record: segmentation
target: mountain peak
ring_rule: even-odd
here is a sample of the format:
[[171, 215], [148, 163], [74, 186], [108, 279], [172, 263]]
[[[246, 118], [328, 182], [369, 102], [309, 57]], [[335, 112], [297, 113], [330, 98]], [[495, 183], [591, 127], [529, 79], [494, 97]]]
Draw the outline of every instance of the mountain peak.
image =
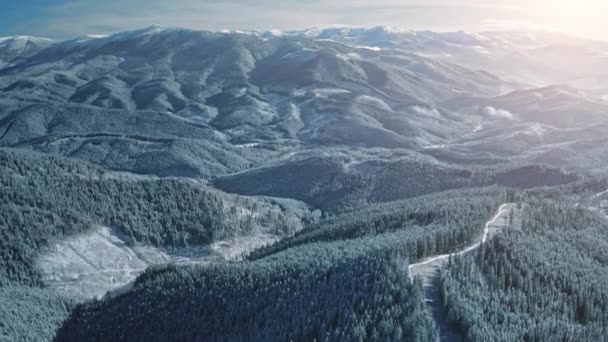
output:
[[0, 37], [0, 44], [5, 44], [9, 42], [26, 42], [30, 41], [36, 43], [50, 43], [55, 42], [51, 39], [41, 37], [31, 36], [21, 35], [17, 35], [19, 36], [14, 36]]

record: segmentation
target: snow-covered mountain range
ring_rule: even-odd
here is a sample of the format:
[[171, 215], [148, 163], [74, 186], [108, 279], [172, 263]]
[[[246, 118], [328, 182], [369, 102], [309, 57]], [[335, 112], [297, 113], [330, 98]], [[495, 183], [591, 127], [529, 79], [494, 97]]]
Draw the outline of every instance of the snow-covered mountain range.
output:
[[[242, 32], [238, 31], [210, 32], [175, 28], [153, 27], [106, 36], [94, 35], [61, 42], [29, 37], [2, 38], [0, 46], [0, 146], [31, 148], [92, 161], [115, 169], [165, 176], [201, 176], [210, 180], [254, 168], [288, 164], [307, 157], [336, 158], [335, 148], [351, 162], [340, 161], [345, 173], [365, 173], [375, 168], [346, 166], [369, 162], [398, 154], [429, 163], [490, 166], [517, 163], [542, 163], [557, 167], [601, 167], [598, 156], [605, 153], [601, 144], [608, 126], [605, 73], [608, 68], [608, 44], [555, 33], [529, 32], [446, 33], [406, 31], [387, 27], [314, 29], [297, 31]], [[376, 149], [384, 157], [370, 156], [370, 149]]]

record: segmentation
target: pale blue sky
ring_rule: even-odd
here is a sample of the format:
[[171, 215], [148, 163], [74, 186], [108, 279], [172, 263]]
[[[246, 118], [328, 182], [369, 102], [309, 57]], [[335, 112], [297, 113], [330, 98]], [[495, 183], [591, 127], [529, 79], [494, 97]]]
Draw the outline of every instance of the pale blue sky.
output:
[[127, 29], [147, 27], [153, 24], [211, 30], [230, 29], [296, 29], [337, 25], [366, 26], [386, 25], [410, 29], [428, 29], [442, 31], [464, 30], [469, 31], [522, 28], [553, 29], [593, 38], [608, 39], [608, 26], [604, 17], [608, 11], [608, 0], [379, 0], [371, 1], [353, 0], [349, 1], [325, 0], [123, 0], [0, 0], [0, 36], [15, 35], [34, 35], [62, 39], [88, 34], [105, 34]]

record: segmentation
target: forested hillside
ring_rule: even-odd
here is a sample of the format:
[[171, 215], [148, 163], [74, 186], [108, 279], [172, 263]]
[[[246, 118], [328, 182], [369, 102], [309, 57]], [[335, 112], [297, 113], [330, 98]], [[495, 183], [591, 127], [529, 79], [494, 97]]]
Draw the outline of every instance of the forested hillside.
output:
[[242, 205], [248, 208], [253, 215], [242, 217], [236, 215], [235, 204], [230, 196], [208, 189], [200, 183], [174, 179], [137, 179], [116, 177], [97, 167], [82, 163], [40, 154], [10, 150], [0, 150], [0, 200], [8, 205], [1, 206], [0, 225], [0, 283], [15, 280], [32, 284], [38, 283], [34, 265], [34, 257], [49, 241], [87, 230], [94, 224], [103, 224], [116, 227], [123, 232], [130, 243], [140, 243], [163, 247], [202, 244], [209, 243], [215, 239], [249, 232], [259, 220], [271, 220], [286, 233], [297, 228], [287, 226], [282, 212], [272, 214], [265, 203], [242, 199]]
[[229, 264], [203, 268], [167, 268], [150, 271], [140, 277], [132, 290], [124, 296], [104, 301], [87, 304], [75, 309], [58, 334], [58, 341], [200, 341], [222, 341], [226, 340], [249, 341], [337, 341], [385, 341], [389, 340], [434, 341], [434, 327], [423, 307], [421, 290], [418, 285], [410, 283], [403, 268], [404, 261], [389, 250], [382, 249], [386, 244], [375, 245], [361, 240], [354, 242], [339, 242], [327, 244], [312, 244], [253, 262], [241, 264]]
[[580, 177], [575, 173], [545, 166], [533, 165], [490, 167], [473, 166], [460, 167], [447, 163], [439, 163], [435, 160], [415, 154], [406, 154], [405, 158], [396, 155], [391, 158], [378, 153], [382, 157], [377, 160], [361, 158], [366, 154], [349, 151], [343, 154], [315, 156], [315, 150], [307, 152], [313, 157], [306, 156], [299, 159], [284, 161], [278, 164], [220, 177], [215, 180], [214, 185], [226, 191], [248, 195], [262, 195], [295, 198], [325, 210], [334, 211], [341, 211], [381, 202], [389, 202], [447, 190], [490, 186], [494, 184], [515, 188], [530, 188], [542, 186], [555, 186], [575, 182]]
[[[354, 212], [326, 219], [317, 225], [306, 229], [294, 238], [254, 253], [245, 262], [199, 269], [175, 268], [151, 271], [139, 278], [133, 289], [121, 297], [82, 306], [75, 310], [60, 332], [60, 341], [125, 339], [160, 340], [234, 339], [241, 340], [403, 340], [434, 341], [435, 330], [424, 307], [420, 285], [410, 282], [407, 273], [408, 260], [418, 260], [427, 256], [457, 249], [481, 233], [484, 224], [508, 194], [498, 189], [491, 189], [453, 191], [388, 205], [376, 205], [358, 214]], [[120, 326], [110, 332], [103, 327]], [[145, 335], [136, 335], [132, 331], [146, 331]], [[247, 298], [250, 304], [243, 306], [242, 298]], [[149, 322], [164, 322], [150, 327]]]
[[254, 251], [248, 258], [255, 259], [293, 247], [315, 242], [348, 240], [366, 236], [372, 236], [388, 232], [403, 231], [406, 235], [423, 232], [427, 235], [425, 241], [404, 251], [412, 260], [427, 255], [454, 250], [468, 243], [479, 235], [485, 222], [505, 199], [507, 192], [498, 188], [481, 189], [454, 190], [383, 204], [377, 204], [329, 217], [290, 237], [282, 240], [271, 246]]
[[608, 284], [605, 276], [608, 259], [608, 224], [605, 218], [588, 210], [535, 197], [525, 199], [523, 227], [521, 231], [510, 231], [494, 239], [484, 248], [478, 263], [471, 259], [455, 259], [441, 275], [440, 282], [445, 305], [450, 317], [466, 335], [467, 341], [546, 341], [550, 340], [571, 341], [603, 341], [608, 330]]
[[44, 287], [36, 261], [43, 250], [52, 243], [89, 230], [95, 225], [115, 226], [131, 244], [145, 244], [165, 248], [206, 244], [218, 239], [248, 234], [262, 225], [271, 227], [278, 234], [287, 234], [301, 228], [302, 222], [311, 219], [305, 206], [294, 205], [290, 202], [258, 198], [246, 198], [222, 193], [207, 187], [200, 182], [167, 178], [161, 179], [114, 173], [90, 164], [54, 156], [18, 150], [0, 149], [0, 227], [0, 294], [3, 306], [0, 318], [0, 337], [10, 340], [48, 340], [73, 305], [70, 299], [63, 298]]
[[25, 341], [52, 341], [57, 330], [68, 316], [69, 312], [76, 307], [76, 303], [59, 295], [48, 289], [14, 283], [0, 285], [0, 330], [0, 341], [4, 342]]

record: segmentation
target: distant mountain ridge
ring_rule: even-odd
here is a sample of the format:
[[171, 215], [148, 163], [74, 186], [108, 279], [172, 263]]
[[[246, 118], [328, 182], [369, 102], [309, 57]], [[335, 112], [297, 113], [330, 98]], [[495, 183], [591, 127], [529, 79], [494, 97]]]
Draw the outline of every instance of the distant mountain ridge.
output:
[[[473, 71], [406, 52], [384, 53], [364, 48], [351, 47], [331, 41], [319, 41], [306, 38], [262, 38], [251, 35], [159, 28], [154, 27], [98, 38], [77, 39], [53, 44], [0, 71], [0, 131], [0, 145], [28, 147], [103, 163], [122, 170], [167, 175], [178, 169], [188, 170], [177, 175], [207, 176], [240, 170], [245, 164], [256, 163], [257, 158], [273, 155], [267, 150], [237, 147], [262, 143], [284, 146], [299, 145], [350, 145], [362, 147], [411, 148], [440, 140], [453, 134], [459, 123], [432, 104], [459, 94], [483, 94], [490, 96], [499, 94], [504, 82], [488, 73]], [[168, 160], [168, 165], [150, 165], [160, 159]], [[201, 170], [205, 165], [217, 165], [210, 170]], [[198, 129], [195, 135], [186, 132]], [[434, 123], [428, 122], [427, 112]]]
[[[251, 183], [261, 170], [296, 169], [307, 160], [318, 161], [331, 174], [344, 174], [355, 183], [323, 181], [338, 188], [322, 189], [350, 200], [353, 184], [366, 183], [368, 195], [378, 190], [365, 182], [382, 171], [384, 179], [395, 179], [404, 168], [458, 172], [463, 169], [544, 164], [554, 167], [599, 169], [608, 119], [608, 103], [602, 100], [602, 72], [592, 75], [587, 66], [605, 71], [607, 44], [551, 33], [493, 32], [484, 33], [409, 31], [385, 27], [365, 28], [336, 28], [289, 31], [248, 32], [236, 31], [211, 32], [156, 26], [104, 36], [85, 36], [59, 43], [35, 38], [5, 40], [0, 46], [15, 46], [17, 40], [26, 48], [16, 57], [5, 52], [0, 59], [9, 61], [0, 71], [0, 146], [31, 149], [87, 160], [116, 170], [163, 176], [201, 177], [235, 190], [234, 184], [253, 193], [290, 195], [289, 190]], [[538, 63], [544, 55], [559, 59], [561, 52], [579, 50], [585, 68], [555, 71], [547, 69], [560, 63]], [[305, 184], [308, 195], [317, 194], [317, 185]], [[398, 167], [384, 167], [387, 160], [398, 161]], [[519, 77], [519, 72], [539, 78], [532, 80]], [[404, 194], [397, 190], [395, 199]]]

